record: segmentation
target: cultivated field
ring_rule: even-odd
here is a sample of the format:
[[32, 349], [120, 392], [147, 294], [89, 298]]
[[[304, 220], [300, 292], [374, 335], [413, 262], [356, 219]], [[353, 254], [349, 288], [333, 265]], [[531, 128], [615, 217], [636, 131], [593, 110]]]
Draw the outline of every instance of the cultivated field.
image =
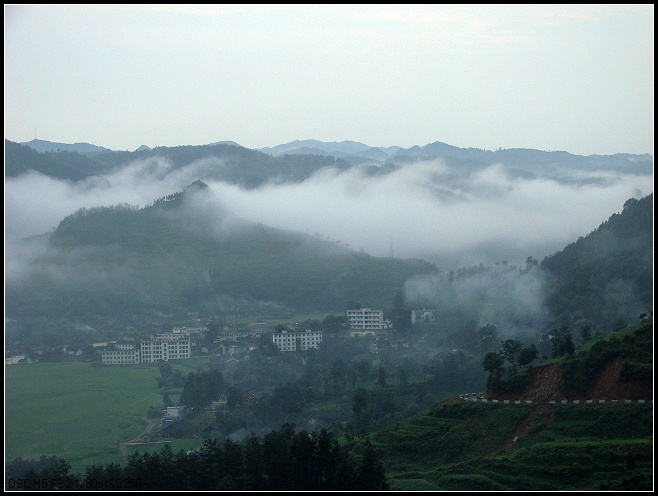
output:
[[162, 398], [158, 390], [156, 379], [159, 375], [159, 367], [154, 364], [106, 367], [91, 367], [89, 363], [75, 362], [20, 364], [5, 366], [5, 460], [12, 460], [18, 457], [25, 459], [38, 458], [42, 455], [53, 455], [66, 459], [72, 466], [72, 471], [83, 473], [85, 468], [92, 464], [125, 463], [119, 452], [119, 444], [140, 435], [146, 426], [145, 416], [150, 405], [162, 406]]

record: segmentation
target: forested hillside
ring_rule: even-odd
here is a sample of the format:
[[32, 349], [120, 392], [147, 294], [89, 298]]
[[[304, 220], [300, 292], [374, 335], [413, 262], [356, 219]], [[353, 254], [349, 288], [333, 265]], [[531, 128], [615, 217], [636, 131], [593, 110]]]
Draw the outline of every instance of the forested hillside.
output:
[[17, 177], [30, 171], [34, 171], [53, 178], [78, 181], [106, 170], [105, 166], [84, 155], [68, 151], [41, 153], [5, 139], [5, 177]]
[[567, 246], [561, 251], [545, 258], [539, 265], [547, 276], [547, 305], [556, 316], [568, 314], [594, 319], [598, 324], [611, 326], [619, 319], [631, 322], [641, 314], [653, 309], [653, 193], [641, 199], [629, 199], [624, 205], [623, 212], [614, 214], [594, 231]]
[[[423, 261], [375, 257], [311, 236], [204, 214], [204, 208], [194, 202], [215, 201], [210, 191], [197, 184], [185, 193], [170, 195], [143, 209], [122, 205], [80, 211], [64, 219], [52, 233], [44, 237], [45, 249], [26, 279], [9, 282], [6, 287], [6, 316], [18, 319], [45, 318], [100, 322], [104, 319], [143, 322], [161, 313], [197, 311], [213, 316], [229, 308], [257, 308], [309, 310], [344, 310], [353, 299], [370, 306], [387, 306], [409, 277], [437, 271], [435, 266]], [[27, 247], [42, 240], [25, 241]]]

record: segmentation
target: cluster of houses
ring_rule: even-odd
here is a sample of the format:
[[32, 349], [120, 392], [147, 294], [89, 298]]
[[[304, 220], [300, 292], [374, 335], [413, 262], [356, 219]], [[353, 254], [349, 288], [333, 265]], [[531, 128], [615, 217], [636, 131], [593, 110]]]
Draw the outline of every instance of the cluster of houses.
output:
[[[357, 309], [347, 310], [347, 315], [350, 325], [350, 335], [353, 337], [359, 337], [367, 340], [369, 351], [374, 354], [379, 354], [387, 350], [395, 350], [403, 348], [408, 348], [409, 344], [406, 340], [389, 336], [389, 331], [392, 327], [391, 322], [384, 319], [384, 312], [380, 309], [363, 308]], [[435, 323], [435, 311], [423, 309], [422, 310], [411, 310], [411, 321], [412, 325], [416, 325], [420, 323]]]
[[[244, 353], [257, 347], [263, 336], [271, 336], [272, 341], [281, 352], [292, 352], [320, 347], [323, 338], [321, 330], [302, 329], [298, 324], [289, 323], [282, 329], [277, 330], [273, 324], [262, 322], [247, 324], [232, 324], [225, 326], [215, 338], [213, 344], [224, 355], [234, 355]], [[119, 340], [101, 351], [102, 363], [106, 365], [120, 365], [146, 363], [190, 358], [195, 344], [195, 339], [208, 330], [204, 327], [196, 328], [175, 327], [172, 332], [158, 334], [138, 343], [133, 340]], [[347, 310], [347, 318], [349, 322], [351, 337], [364, 337], [370, 340], [369, 345], [372, 353], [379, 353], [383, 346], [397, 348], [405, 345], [402, 340], [392, 340], [388, 338], [388, 331], [391, 327], [391, 321], [384, 319], [383, 309], [360, 308]], [[435, 314], [429, 310], [413, 310], [411, 316], [412, 324], [423, 322], [432, 322]], [[202, 347], [199, 351], [204, 354], [209, 351], [207, 347]]]

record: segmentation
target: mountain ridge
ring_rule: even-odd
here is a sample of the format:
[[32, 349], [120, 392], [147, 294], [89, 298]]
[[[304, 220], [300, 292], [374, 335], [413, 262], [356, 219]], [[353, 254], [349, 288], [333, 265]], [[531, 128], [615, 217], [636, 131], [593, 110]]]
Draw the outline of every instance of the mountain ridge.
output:
[[36, 138], [28, 142], [18, 143], [29, 147], [39, 152], [66, 151], [84, 154], [105, 151], [111, 151], [108, 148], [84, 142], [78, 142], [71, 144], [55, 142], [37, 139]]
[[[621, 152], [610, 154], [598, 154], [580, 155], [561, 150], [547, 150], [519, 147], [504, 149], [488, 150], [475, 147], [462, 148], [439, 141], [435, 141], [424, 145], [416, 145], [406, 148], [397, 145], [381, 146], [377, 147], [351, 140], [336, 141], [330, 142], [313, 139], [295, 140], [270, 147], [250, 148], [272, 155], [280, 155], [288, 153], [300, 154], [301, 149], [317, 151], [324, 154], [339, 156], [359, 155], [370, 150], [382, 153], [389, 157], [393, 156], [399, 152], [406, 152], [414, 154], [429, 155], [456, 153], [462, 155], [490, 157], [497, 154], [500, 156], [511, 153], [518, 153], [539, 152], [545, 154], [592, 158], [614, 157], [629, 158], [634, 157], [641, 160], [652, 158], [650, 153], [636, 154]], [[32, 148], [40, 152], [55, 151], [72, 151], [80, 153], [91, 153], [103, 151], [122, 151], [84, 142], [69, 144], [35, 139], [27, 142], [18, 142], [18, 144]], [[234, 141], [224, 140], [196, 146], [232, 145], [247, 148]], [[141, 145], [136, 151], [143, 147], [151, 148], [159, 148]], [[170, 146], [158, 147], [161, 148], [173, 148]]]
[[502, 166], [511, 177], [530, 178], [545, 178], [565, 184], [586, 184], [592, 181], [613, 181], [609, 178], [589, 177], [595, 171], [599, 176], [612, 174], [653, 175], [653, 158], [649, 155], [618, 154], [609, 156], [579, 156], [563, 152], [517, 149], [489, 151], [474, 148], [464, 149], [438, 142], [404, 149], [396, 147], [376, 148], [361, 144], [355, 153], [337, 150], [335, 145], [330, 143], [323, 149], [320, 142], [306, 143], [316, 147], [298, 146], [304, 142], [295, 142], [282, 153], [272, 154], [256, 149], [245, 148], [233, 142], [218, 142], [208, 145], [149, 148], [143, 145], [133, 152], [104, 150], [85, 153], [62, 151], [36, 152], [28, 146], [5, 140], [5, 177], [16, 177], [33, 170], [52, 177], [74, 181], [79, 181], [89, 176], [107, 174], [117, 171], [136, 162], [150, 159], [167, 160], [175, 169], [200, 161], [207, 162], [202, 176], [191, 179], [223, 181], [239, 185], [246, 189], [254, 189], [268, 183], [300, 183], [320, 170], [332, 168], [339, 171], [357, 168], [369, 174], [387, 174], [415, 162], [439, 160], [456, 177], [466, 177], [489, 166]]

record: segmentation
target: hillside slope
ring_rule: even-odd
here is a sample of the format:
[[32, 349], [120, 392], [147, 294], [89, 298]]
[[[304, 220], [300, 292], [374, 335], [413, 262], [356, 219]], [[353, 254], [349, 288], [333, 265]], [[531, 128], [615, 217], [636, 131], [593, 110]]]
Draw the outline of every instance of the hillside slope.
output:
[[371, 435], [372, 442], [383, 456], [391, 488], [401, 490], [651, 490], [653, 486], [653, 375], [653, 321], [649, 319], [637, 325], [603, 336], [581, 347], [572, 357], [553, 361], [531, 370], [532, 382], [528, 388], [506, 402], [502, 400], [472, 401], [456, 398], [436, 404], [431, 409], [406, 420], [390, 430]]
[[639, 324], [619, 331], [603, 335], [594, 340], [579, 347], [573, 355], [566, 355], [541, 366], [533, 367], [527, 372], [530, 379], [525, 389], [516, 393], [487, 392], [487, 397], [500, 399], [529, 401], [545, 403], [551, 401], [596, 399], [594, 400], [653, 400], [653, 378], [652, 374], [653, 358], [653, 333], [652, 320], [645, 320]]
[[46, 238], [47, 244], [32, 264], [27, 278], [9, 281], [6, 286], [6, 315], [17, 320], [37, 317], [88, 322], [110, 319], [123, 322], [147, 323], [159, 314], [194, 311], [210, 316], [247, 308], [258, 311], [268, 308], [310, 311], [334, 311], [347, 308], [349, 301], [357, 300], [365, 306], [387, 306], [409, 277], [435, 272], [437, 267], [424, 261], [374, 257], [312, 236], [243, 222], [230, 216], [210, 214], [222, 208], [208, 188], [196, 187], [158, 200], [149, 207], [140, 209], [123, 206], [82, 210], [68, 217]]
[[601, 327], [612, 327], [619, 319], [631, 322], [644, 312], [648, 312], [653, 306], [653, 193], [641, 199], [629, 199], [624, 205], [622, 212], [614, 214], [591, 233], [566, 246], [563, 250], [545, 258], [539, 265], [547, 278], [547, 305], [555, 316], [584, 316], [593, 320]]

